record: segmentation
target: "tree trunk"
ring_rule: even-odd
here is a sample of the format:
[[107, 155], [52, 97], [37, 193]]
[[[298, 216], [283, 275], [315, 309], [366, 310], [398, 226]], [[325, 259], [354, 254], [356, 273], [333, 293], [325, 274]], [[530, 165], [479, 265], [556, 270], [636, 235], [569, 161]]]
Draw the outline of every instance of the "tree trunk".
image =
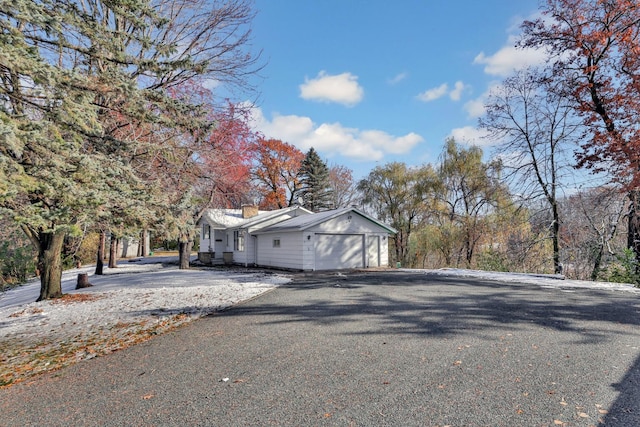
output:
[[403, 247], [404, 246], [403, 239], [403, 231], [401, 230], [396, 234], [394, 236], [395, 256], [395, 260], [397, 264], [399, 261], [401, 266], [404, 266]]
[[553, 260], [555, 274], [562, 274], [562, 267], [560, 261], [559, 236], [560, 224], [558, 208], [557, 204], [554, 199], [552, 203], [552, 213], [553, 217], [552, 232]]
[[106, 238], [106, 230], [101, 230], [100, 234], [100, 238], [97, 253], [95, 275], [103, 275], [104, 261], [104, 257]]
[[604, 245], [600, 243], [594, 262], [594, 266], [590, 277], [592, 281], [596, 281], [600, 272], [602, 260], [604, 252]]
[[111, 268], [117, 268], [117, 258], [118, 240], [115, 234], [111, 233], [110, 243], [109, 258], [108, 267]]
[[148, 232], [147, 229], [143, 229], [141, 233], [141, 241], [139, 246], [140, 248], [140, 256], [144, 257], [148, 256], [149, 250], [148, 252], [147, 243], [147, 236]]
[[185, 242], [181, 241], [179, 243], [179, 269], [189, 269], [190, 265], [190, 259], [191, 251], [193, 243], [190, 240]]
[[472, 235], [471, 226], [466, 226], [466, 233], [464, 246], [466, 266], [467, 268], [471, 268], [474, 251], [474, 245], [473, 240], [474, 240]]
[[630, 201], [630, 206], [628, 218], [628, 227], [627, 244], [628, 248], [632, 249], [635, 255], [636, 261], [636, 274], [640, 274], [639, 267], [640, 269], [640, 189], [635, 189], [630, 191], [628, 196]]
[[89, 282], [87, 273], [79, 273], [77, 277], [77, 282], [76, 289], [87, 288], [93, 286]]
[[58, 298], [62, 296], [61, 282], [62, 268], [62, 259], [61, 255], [64, 242], [65, 233], [61, 232], [52, 232], [50, 233], [40, 233], [38, 240], [38, 269], [40, 273], [41, 288], [39, 297], [36, 301]]

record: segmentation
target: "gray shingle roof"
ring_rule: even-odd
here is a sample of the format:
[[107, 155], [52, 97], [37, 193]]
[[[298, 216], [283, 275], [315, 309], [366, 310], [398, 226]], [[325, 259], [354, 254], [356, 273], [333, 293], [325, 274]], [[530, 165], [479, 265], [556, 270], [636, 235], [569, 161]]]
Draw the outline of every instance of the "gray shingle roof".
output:
[[312, 212], [299, 206], [294, 206], [271, 211], [259, 211], [259, 214], [250, 218], [242, 218], [242, 210], [238, 209], [209, 209], [204, 212], [202, 220], [205, 221], [214, 228], [223, 229], [234, 229], [251, 227], [272, 219], [284, 214], [299, 210], [304, 216], [311, 214]]
[[265, 233], [291, 231], [303, 231], [344, 214], [348, 212], [352, 212], [376, 224], [385, 229], [389, 232], [395, 234], [396, 230], [355, 208], [354, 207], [340, 209], [320, 212], [293, 218], [283, 221], [260, 230], [260, 233]]

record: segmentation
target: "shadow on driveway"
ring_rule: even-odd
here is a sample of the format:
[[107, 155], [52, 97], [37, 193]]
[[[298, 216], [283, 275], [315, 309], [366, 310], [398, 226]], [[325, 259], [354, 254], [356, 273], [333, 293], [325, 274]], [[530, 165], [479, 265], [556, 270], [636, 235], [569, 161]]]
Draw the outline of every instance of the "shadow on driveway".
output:
[[[572, 339], [564, 343], [571, 346], [606, 345], [622, 338], [636, 339], [640, 322], [640, 299], [634, 294], [585, 289], [543, 289], [538, 285], [500, 283], [483, 280], [416, 273], [386, 272], [372, 273], [302, 275], [283, 287], [291, 291], [309, 293], [308, 297], [293, 299], [290, 305], [280, 300], [272, 304], [265, 298], [235, 307], [218, 315], [227, 316], [257, 315], [264, 324], [299, 322], [321, 325], [340, 325], [335, 330], [354, 335], [386, 335], [411, 336], [420, 335], [432, 337], [481, 336], [501, 329], [506, 333], [527, 329], [533, 325], [546, 330], [566, 333]], [[601, 412], [600, 426], [640, 426], [640, 362], [639, 356], [619, 383], [609, 386], [619, 394], [609, 409]]]
[[[506, 330], [517, 330], [520, 326], [533, 324], [563, 332], [573, 332], [581, 338], [575, 344], [600, 343], [612, 339], [610, 332], [594, 325], [586, 328], [584, 322], [601, 322], [634, 326], [640, 326], [640, 301], [636, 295], [585, 289], [560, 290], [552, 289], [542, 293], [540, 286], [501, 283], [469, 278], [453, 278], [417, 273], [386, 272], [382, 273], [359, 273], [348, 275], [323, 274], [302, 276], [281, 287], [291, 290], [310, 293], [302, 305], [297, 298], [291, 305], [271, 304], [261, 298], [257, 303], [242, 304], [223, 314], [228, 316], [259, 315], [272, 322], [311, 322], [321, 324], [351, 322], [363, 316], [375, 317], [380, 329], [367, 329], [359, 332], [365, 334], [382, 333], [440, 335], [481, 334], [485, 328], [501, 327]], [[636, 334], [636, 329], [631, 327], [628, 334]], [[274, 318], [286, 315], [282, 320]]]

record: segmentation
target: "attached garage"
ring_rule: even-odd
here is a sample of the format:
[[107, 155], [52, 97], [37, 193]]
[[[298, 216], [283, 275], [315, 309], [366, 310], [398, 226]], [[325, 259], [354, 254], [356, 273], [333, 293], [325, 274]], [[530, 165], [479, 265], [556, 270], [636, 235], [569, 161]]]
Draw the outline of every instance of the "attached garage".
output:
[[256, 265], [311, 271], [316, 270], [332, 270], [388, 266], [388, 236], [395, 233], [394, 229], [378, 221], [355, 208], [347, 208], [338, 210], [326, 211], [289, 219], [254, 232], [258, 242]]

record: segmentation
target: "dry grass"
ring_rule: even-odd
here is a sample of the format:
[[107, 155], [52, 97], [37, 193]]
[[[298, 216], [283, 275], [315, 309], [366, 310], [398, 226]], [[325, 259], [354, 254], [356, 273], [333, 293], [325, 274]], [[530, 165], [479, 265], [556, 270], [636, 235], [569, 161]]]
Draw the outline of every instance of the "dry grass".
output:
[[[91, 330], [64, 341], [59, 341], [51, 339], [44, 339], [39, 342], [30, 342], [15, 338], [0, 340], [0, 388], [8, 387], [42, 373], [56, 370], [80, 361], [89, 359], [113, 352], [148, 340], [155, 336], [174, 329], [184, 324], [189, 320], [186, 314], [176, 314], [160, 321], [120, 322], [109, 326]], [[60, 298], [61, 303], [69, 303], [69, 298]]]

